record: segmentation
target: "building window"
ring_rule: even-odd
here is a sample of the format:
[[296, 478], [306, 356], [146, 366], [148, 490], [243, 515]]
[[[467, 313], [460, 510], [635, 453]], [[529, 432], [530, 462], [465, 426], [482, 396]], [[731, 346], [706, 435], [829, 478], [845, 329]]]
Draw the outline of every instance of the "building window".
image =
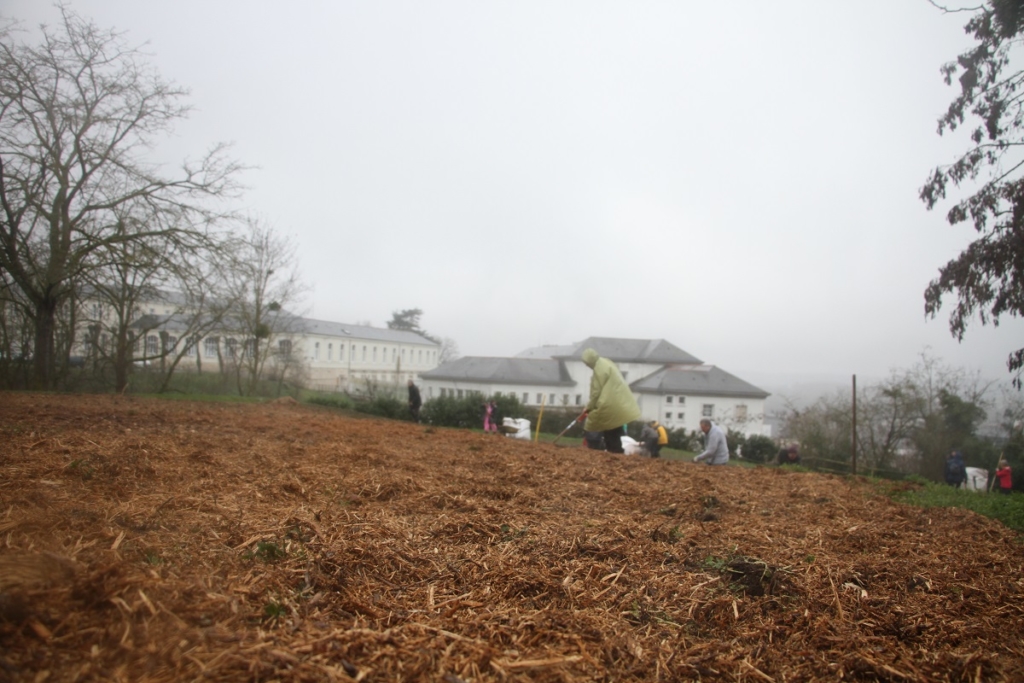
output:
[[562, 398], [563, 405], [569, 405], [569, 395], [567, 394], [563, 394], [563, 400]]
[[582, 404], [582, 395], [578, 393], [575, 397], [575, 405], [578, 405], [577, 406]]
[[332, 343], [328, 343], [327, 348], [327, 360], [329, 361], [333, 360], [333, 345]]
[[666, 403], [671, 404], [673, 401], [673, 397], [671, 396], [667, 396], [666, 399]]
[[548, 405], [555, 406], [556, 396], [554, 393], [550, 393], [549, 396], [548, 401]]
[[226, 341], [226, 351], [228, 355], [232, 359], [236, 357], [237, 353], [237, 348], [238, 344], [236, 338], [228, 338]]
[[543, 401], [543, 396], [541, 393], [537, 393], [537, 403], [538, 405], [542, 403]]
[[377, 362], [377, 347], [373, 347], [372, 354], [372, 358], [373, 362]]
[[665, 419], [667, 420], [671, 420], [672, 416], [672, 413], [670, 412], [666, 412], [665, 415]]
[[250, 338], [245, 341], [243, 353], [245, 358], [252, 358], [256, 356], [257, 346], [257, 339]]
[[364, 345], [362, 348], [362, 362], [365, 362], [367, 357], [367, 347]]
[[166, 338], [165, 352], [171, 352], [176, 346], [178, 339], [176, 336], [168, 335]]
[[402, 361], [405, 361], [406, 357], [406, 349], [402, 348], [404, 349], [401, 349], [401, 357]]
[[440, 388], [440, 397], [442, 398], [446, 397], [446, 389], [444, 388]]
[[392, 347], [391, 352], [391, 361], [393, 364], [396, 360], [396, 349]]
[[217, 337], [207, 337], [204, 341], [204, 354], [208, 357], [212, 357], [217, 355], [219, 343]]
[[291, 340], [284, 339], [278, 341], [278, 353], [282, 356], [290, 356], [292, 349], [292, 344]]
[[189, 357], [194, 357], [196, 353], [197, 348], [199, 339], [197, 335], [192, 335], [194, 336], [189, 337], [185, 349], [185, 355]]
[[319, 360], [320, 356], [320, 342], [315, 342], [314, 347], [314, 360]]
[[339, 344], [339, 361], [343, 361], [344, 360], [345, 352], [345, 348], [344, 344]]
[[418, 361], [421, 365], [423, 361], [423, 356], [422, 351], [421, 349], [418, 354]]
[[735, 408], [735, 415], [736, 419], [741, 420], [747, 420], [747, 405], [737, 405]]
[[678, 402], [680, 405], [684, 405], [685, 403], [685, 396], [679, 396], [678, 398]]
[[457, 398], [461, 399], [462, 397], [463, 399], [463, 391], [462, 389], [458, 389], [457, 392]]
[[679, 421], [683, 421], [684, 419], [685, 414], [683, 413], [679, 413], [677, 414], [677, 418]]
[[528, 404], [528, 392], [523, 392], [522, 397], [522, 402], [524, 405]]
[[702, 410], [702, 417], [710, 418], [714, 416], [714, 404], [704, 404]]

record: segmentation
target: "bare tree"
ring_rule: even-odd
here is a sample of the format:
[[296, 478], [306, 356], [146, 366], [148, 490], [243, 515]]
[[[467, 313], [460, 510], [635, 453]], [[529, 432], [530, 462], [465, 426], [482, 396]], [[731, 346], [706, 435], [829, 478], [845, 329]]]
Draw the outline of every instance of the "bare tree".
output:
[[460, 357], [460, 352], [457, 344], [454, 339], [447, 337], [443, 337], [440, 341], [440, 348], [438, 356], [438, 365], [451, 361], [456, 360]]
[[[148, 241], [120, 242], [105, 248], [106, 261], [89, 270], [86, 276], [87, 288], [83, 297], [86, 302], [85, 335], [93, 357], [112, 370], [115, 390], [125, 390], [136, 363], [152, 364], [162, 372], [160, 391], [165, 391], [180, 362], [190, 356], [195, 358], [197, 372], [201, 370], [201, 349], [198, 343], [205, 335], [221, 326], [233, 302], [227, 292], [217, 262], [224, 247], [215, 241], [185, 250], [181, 244], [154, 239]], [[141, 306], [149, 301], [162, 303], [160, 314], [149, 314]], [[145, 342], [154, 331], [164, 341], [150, 348]]]
[[[34, 326], [34, 378], [40, 386], [52, 386], [55, 378], [55, 329], [59, 308], [69, 300], [76, 282], [93, 263], [96, 252], [118, 244], [155, 238], [187, 245], [205, 240], [205, 229], [218, 215], [208, 200], [232, 194], [238, 165], [225, 156], [223, 147], [215, 147], [196, 163], [186, 162], [174, 177], [165, 177], [143, 159], [143, 152], [189, 110], [181, 101], [186, 91], [161, 79], [137, 48], [128, 46], [119, 32], [101, 29], [61, 5], [62, 22], [56, 27], [41, 27], [42, 37], [38, 46], [16, 42], [10, 30], [0, 36], [0, 267], [21, 291]], [[130, 206], [136, 211], [177, 216], [178, 220], [147, 221], [139, 231], [118, 230], [119, 208]]]
[[27, 313], [26, 303], [19, 289], [12, 284], [7, 273], [0, 269], [0, 386], [8, 388], [21, 388], [26, 387], [30, 378], [26, 361], [30, 353], [33, 338], [30, 319]]
[[287, 309], [298, 304], [306, 289], [298, 274], [294, 243], [276, 233], [273, 228], [254, 218], [245, 220], [243, 233], [236, 242], [226, 271], [229, 279], [229, 290], [234, 306], [226, 322], [227, 328], [242, 336], [242, 344], [228, 345], [227, 352], [236, 372], [239, 393], [247, 396], [253, 394], [270, 360], [280, 358], [279, 366], [294, 366], [297, 349], [293, 348], [293, 336], [301, 331], [302, 319]]

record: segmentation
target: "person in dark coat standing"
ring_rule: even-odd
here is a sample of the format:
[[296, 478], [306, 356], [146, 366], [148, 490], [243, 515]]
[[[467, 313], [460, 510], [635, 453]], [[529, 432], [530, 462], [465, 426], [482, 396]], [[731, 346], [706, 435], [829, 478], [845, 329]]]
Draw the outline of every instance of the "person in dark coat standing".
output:
[[955, 488], [960, 488], [965, 484], [967, 479], [965, 463], [961, 451], [952, 451], [947, 457], [945, 468], [945, 481]]
[[419, 415], [422, 402], [421, 396], [418, 388], [411, 379], [408, 382], [408, 404], [410, 413], [414, 421], [418, 423], [420, 418]]

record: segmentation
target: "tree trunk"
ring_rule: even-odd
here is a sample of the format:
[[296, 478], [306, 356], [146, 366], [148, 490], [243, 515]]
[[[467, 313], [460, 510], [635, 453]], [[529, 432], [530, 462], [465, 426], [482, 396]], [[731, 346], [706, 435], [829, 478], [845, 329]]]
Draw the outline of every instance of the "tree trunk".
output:
[[125, 334], [119, 331], [114, 358], [115, 386], [116, 393], [123, 393], [126, 389], [128, 385], [128, 379], [133, 359], [134, 336], [129, 333]]
[[55, 359], [54, 332], [55, 334], [57, 302], [49, 297], [45, 297], [35, 305], [35, 315], [34, 364], [34, 375], [33, 380], [34, 388], [40, 390], [48, 390], [53, 388]]

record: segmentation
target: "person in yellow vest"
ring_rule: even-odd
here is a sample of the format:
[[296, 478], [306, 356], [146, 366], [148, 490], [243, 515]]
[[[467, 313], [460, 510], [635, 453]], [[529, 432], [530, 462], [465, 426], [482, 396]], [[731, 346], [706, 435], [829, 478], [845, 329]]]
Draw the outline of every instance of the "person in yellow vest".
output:
[[656, 420], [652, 420], [649, 424], [653, 427], [657, 434], [657, 439], [651, 444], [650, 451], [651, 457], [655, 458], [660, 457], [660, 451], [662, 447], [668, 444], [668, 437], [666, 428]]
[[599, 356], [596, 350], [589, 348], [582, 353], [582, 361], [593, 370], [590, 388], [590, 399], [580, 420], [585, 420], [584, 427], [585, 431], [600, 432], [604, 435], [606, 450], [613, 453], [624, 453], [621, 440], [626, 424], [639, 418], [641, 413], [636, 400], [617, 367], [611, 360]]

